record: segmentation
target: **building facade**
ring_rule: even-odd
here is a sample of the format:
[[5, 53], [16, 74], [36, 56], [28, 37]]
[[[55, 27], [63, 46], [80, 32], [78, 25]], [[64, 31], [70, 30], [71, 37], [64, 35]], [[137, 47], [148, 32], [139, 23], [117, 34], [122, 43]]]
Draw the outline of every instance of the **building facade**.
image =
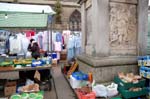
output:
[[[53, 29], [56, 30], [68, 30], [68, 29], [73, 31], [75, 30], [80, 31], [81, 29], [81, 21], [80, 6], [81, 5], [77, 4], [77, 0], [60, 0], [60, 3], [62, 7], [61, 12], [62, 10], [61, 15], [61, 23], [57, 24], [59, 23], [55, 23], [55, 19], [54, 17], [53, 24]], [[0, 0], [0, 2], [14, 3], [29, 4], [36, 4], [49, 5], [54, 9], [55, 9], [55, 5], [57, 0]]]

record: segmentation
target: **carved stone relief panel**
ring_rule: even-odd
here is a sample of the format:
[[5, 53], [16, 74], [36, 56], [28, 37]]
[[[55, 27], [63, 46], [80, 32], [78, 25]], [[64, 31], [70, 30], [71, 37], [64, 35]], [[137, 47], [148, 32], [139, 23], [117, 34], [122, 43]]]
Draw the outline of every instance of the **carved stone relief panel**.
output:
[[[116, 54], [123, 53], [120, 51], [124, 51], [125, 53], [123, 54], [135, 54], [136, 49], [137, 35], [137, 9], [136, 5], [131, 4], [127, 4], [121, 3], [110, 2], [110, 35], [109, 39], [111, 50], [112, 52], [110, 53], [118, 53]], [[131, 51], [131, 50], [135, 50], [133, 51]], [[130, 52], [132, 53], [127, 53]], [[129, 50], [130, 50], [129, 52], [128, 50]]]

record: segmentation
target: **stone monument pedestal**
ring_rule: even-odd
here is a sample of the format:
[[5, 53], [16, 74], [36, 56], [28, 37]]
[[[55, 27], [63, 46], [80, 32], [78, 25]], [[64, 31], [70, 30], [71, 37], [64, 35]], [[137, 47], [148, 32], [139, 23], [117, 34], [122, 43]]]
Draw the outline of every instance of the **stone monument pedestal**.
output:
[[127, 73], [132, 72], [136, 74], [138, 73], [137, 58], [138, 55], [146, 55], [147, 44], [148, 24], [147, 26], [148, 20], [148, 0], [80, 0], [82, 16], [82, 48], [85, 55], [82, 55], [77, 58], [79, 65], [79, 69], [86, 73], [91, 72], [93, 73], [93, 76], [97, 83], [98, 82], [107, 82], [112, 81], [115, 75], [119, 72], [123, 72]]
[[92, 72], [93, 76], [93, 79], [97, 82], [102, 83], [109, 82], [113, 80], [114, 76], [116, 76], [118, 72], [122, 72], [127, 73], [131, 72], [135, 74], [139, 73], [138, 72], [137, 64], [137, 60], [136, 56], [117, 56], [101, 57], [93, 57], [85, 55], [81, 55], [83, 56], [78, 56], [77, 61], [79, 64], [79, 70], [80, 70], [86, 73]]

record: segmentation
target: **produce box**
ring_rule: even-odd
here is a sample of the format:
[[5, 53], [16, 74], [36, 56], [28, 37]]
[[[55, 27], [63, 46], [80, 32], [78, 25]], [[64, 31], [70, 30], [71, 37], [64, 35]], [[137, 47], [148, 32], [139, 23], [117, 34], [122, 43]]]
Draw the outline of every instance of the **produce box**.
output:
[[22, 59], [16, 60], [15, 58], [14, 62], [13, 60], [15, 68], [17, 65], [25, 66], [30, 65], [31, 67], [32, 60], [26, 59]]
[[69, 80], [70, 84], [73, 89], [78, 88], [80, 88], [83, 81], [82, 80], [78, 80], [76, 79], [71, 75]]
[[118, 89], [121, 94], [125, 99], [137, 97], [145, 95], [149, 94], [148, 93], [148, 89], [145, 87], [143, 88], [139, 91], [132, 91], [126, 90], [119, 88]]
[[4, 92], [5, 96], [8, 96], [13, 94], [16, 93], [16, 81], [7, 81], [4, 88]]
[[60, 55], [60, 60], [66, 60], [67, 58], [67, 53], [65, 53], [61, 52]]
[[22, 67], [22, 62], [23, 61], [19, 60], [14, 59], [13, 61], [15, 68], [17, 65], [21, 65]]
[[38, 91], [40, 92], [32, 93], [27, 93], [15, 94], [10, 97], [10, 99], [43, 99], [44, 97], [44, 92], [42, 91]]
[[85, 95], [82, 93], [76, 90], [77, 91], [75, 91], [78, 97], [78, 99], [96, 99], [96, 94], [94, 92], [88, 93], [90, 94], [85, 94]]
[[114, 78], [114, 82], [119, 85], [120, 88], [124, 89], [128, 89], [132, 87], [144, 87], [145, 85], [146, 80], [145, 79], [141, 79], [138, 83], [134, 83], [130, 82], [130, 83], [125, 82], [117, 76], [115, 77]]
[[150, 79], [150, 68], [149, 67], [141, 66], [140, 69], [140, 76]]
[[4, 62], [0, 62], [0, 67], [11, 66], [13, 65], [13, 62], [11, 61], [2, 61]]
[[58, 61], [57, 59], [52, 59], [52, 65], [55, 65], [53, 66], [57, 65]]

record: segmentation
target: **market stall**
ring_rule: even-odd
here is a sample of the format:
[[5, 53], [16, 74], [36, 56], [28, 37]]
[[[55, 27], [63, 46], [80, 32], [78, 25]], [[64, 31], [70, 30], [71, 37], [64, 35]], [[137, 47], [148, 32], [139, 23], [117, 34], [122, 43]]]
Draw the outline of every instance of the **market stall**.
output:
[[[24, 33], [29, 29], [33, 30], [38, 28], [39, 29], [43, 29], [47, 30], [46, 34], [48, 38], [45, 40], [47, 40], [46, 43], [47, 48], [46, 51], [50, 52], [51, 40], [50, 35], [50, 28], [48, 28], [49, 21], [50, 22], [52, 22], [52, 17], [55, 13], [51, 8], [50, 6], [44, 5], [37, 5], [19, 4], [1, 3], [0, 4], [0, 28], [4, 30], [4, 35], [6, 32], [6, 28], [10, 33], [12, 29], [13, 31], [13, 33], [10, 34], [14, 36], [13, 40], [15, 37], [19, 38], [16, 35], [16, 31], [17, 33], [18, 31]], [[39, 70], [43, 70], [45, 69], [50, 71], [51, 65], [51, 61], [49, 56], [41, 58], [37, 60], [30, 58], [25, 58], [24, 60], [24, 57], [19, 58], [17, 57], [11, 59], [10, 57], [9, 59], [9, 55], [5, 55], [8, 57], [3, 56], [3, 52], [2, 55], [0, 58], [2, 58], [0, 64], [0, 73], [14, 72], [14, 71], [18, 72], [19, 71], [25, 71], [36, 70], [34, 77], [34, 78], [38, 78], [36, 80], [40, 81], [40, 77], [39, 72], [36, 71]], [[25, 87], [26, 91], [28, 88], [28, 92], [33, 91], [31, 92], [40, 91], [40, 86], [32, 83], [32, 85], [31, 86], [27, 85], [25, 85], [21, 88], [24, 89]], [[5, 97], [6, 96], [9, 96], [19, 91], [17, 90], [10, 90], [6, 91], [7, 86], [4, 86], [8, 84], [0, 84], [1, 88], [4, 92]], [[9, 80], [7, 79], [6, 83], [10, 84], [12, 89], [18, 89], [18, 81], [13, 82], [9, 82], [10, 78]], [[13, 45], [16, 45], [21, 42], [16, 40], [14, 41], [17, 42], [11, 45], [13, 46], [9, 46], [14, 48], [14, 49], [9, 51], [13, 51], [18, 52]], [[23, 46], [24, 48], [24, 45], [20, 44], [21, 48]], [[38, 89], [39, 90], [34, 90], [34, 89]], [[32, 89], [30, 88], [28, 87], [32, 87]], [[28, 34], [31, 33], [30, 31]], [[15, 29], [15, 33], [14, 31]]]

